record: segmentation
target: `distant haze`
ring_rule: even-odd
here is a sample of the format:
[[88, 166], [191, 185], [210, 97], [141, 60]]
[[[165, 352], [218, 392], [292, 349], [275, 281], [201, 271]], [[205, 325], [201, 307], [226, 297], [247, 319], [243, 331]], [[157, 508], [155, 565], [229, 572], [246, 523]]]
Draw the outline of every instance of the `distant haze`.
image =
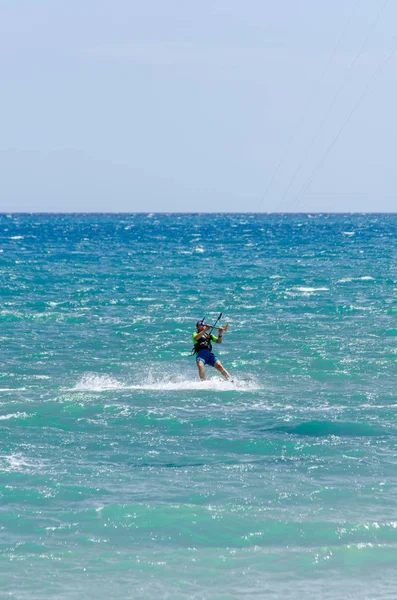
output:
[[16, 0], [0, 4], [0, 47], [2, 70], [0, 81], [0, 212], [22, 211], [225, 212], [295, 212], [396, 211], [397, 178], [395, 159], [397, 88], [397, 41], [396, 37], [397, 3], [390, 0], [335, 0], [331, 2], [284, 0], [207, 0], [197, 3], [179, 1], [83, 0], [31, 1]]

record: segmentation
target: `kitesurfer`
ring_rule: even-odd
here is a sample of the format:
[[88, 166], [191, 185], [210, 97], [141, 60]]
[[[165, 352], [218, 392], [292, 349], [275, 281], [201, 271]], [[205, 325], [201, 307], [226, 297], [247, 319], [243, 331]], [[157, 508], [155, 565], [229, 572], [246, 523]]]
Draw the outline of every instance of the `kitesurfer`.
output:
[[196, 363], [198, 368], [200, 379], [204, 381], [206, 378], [204, 367], [207, 364], [214, 367], [222, 374], [224, 378], [228, 380], [230, 379], [230, 375], [212, 351], [212, 341], [218, 344], [222, 343], [223, 332], [227, 331], [228, 325], [223, 328], [221, 327], [218, 328], [218, 336], [215, 336], [212, 332], [213, 327], [209, 325], [205, 325], [202, 321], [198, 321], [196, 325], [196, 331], [192, 335], [194, 345], [193, 349], [196, 355]]

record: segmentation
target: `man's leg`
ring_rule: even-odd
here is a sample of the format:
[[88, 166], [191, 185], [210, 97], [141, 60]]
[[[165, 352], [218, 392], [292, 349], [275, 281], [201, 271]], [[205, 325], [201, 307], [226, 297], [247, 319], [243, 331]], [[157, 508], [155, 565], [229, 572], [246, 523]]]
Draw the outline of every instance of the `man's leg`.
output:
[[227, 380], [231, 378], [230, 374], [224, 368], [219, 360], [217, 360], [214, 364], [214, 366], [223, 376]]
[[197, 363], [199, 374], [201, 380], [205, 382], [206, 378], [204, 367], [204, 363], [202, 360], [198, 360]]

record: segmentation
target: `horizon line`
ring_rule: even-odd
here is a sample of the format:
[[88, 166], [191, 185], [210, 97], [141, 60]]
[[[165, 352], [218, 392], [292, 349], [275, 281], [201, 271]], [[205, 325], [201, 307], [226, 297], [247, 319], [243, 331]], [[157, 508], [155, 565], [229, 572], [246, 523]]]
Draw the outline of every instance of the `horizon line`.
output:
[[397, 215], [397, 211], [315, 211], [280, 212], [272, 211], [261, 212], [257, 211], [213, 211], [209, 212], [189, 211], [54, 211], [0, 211], [0, 216], [17, 215], [108, 215], [268, 215], [281, 215], [285, 216], [292, 215]]

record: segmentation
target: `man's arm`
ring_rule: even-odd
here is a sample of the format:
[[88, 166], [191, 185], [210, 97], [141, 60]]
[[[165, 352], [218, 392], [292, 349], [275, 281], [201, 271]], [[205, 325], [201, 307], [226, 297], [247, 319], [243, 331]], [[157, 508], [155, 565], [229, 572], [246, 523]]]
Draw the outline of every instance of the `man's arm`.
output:
[[223, 333], [225, 330], [226, 332], [228, 328], [228, 324], [224, 327], [226, 328], [219, 328], [218, 331], [218, 336], [215, 341], [217, 342], [215, 343], [221, 344], [222, 342]]
[[201, 331], [194, 334], [193, 336], [195, 340], [199, 340], [202, 336], [206, 334], [206, 333], [211, 327], [208, 325], [206, 325], [204, 329]]

